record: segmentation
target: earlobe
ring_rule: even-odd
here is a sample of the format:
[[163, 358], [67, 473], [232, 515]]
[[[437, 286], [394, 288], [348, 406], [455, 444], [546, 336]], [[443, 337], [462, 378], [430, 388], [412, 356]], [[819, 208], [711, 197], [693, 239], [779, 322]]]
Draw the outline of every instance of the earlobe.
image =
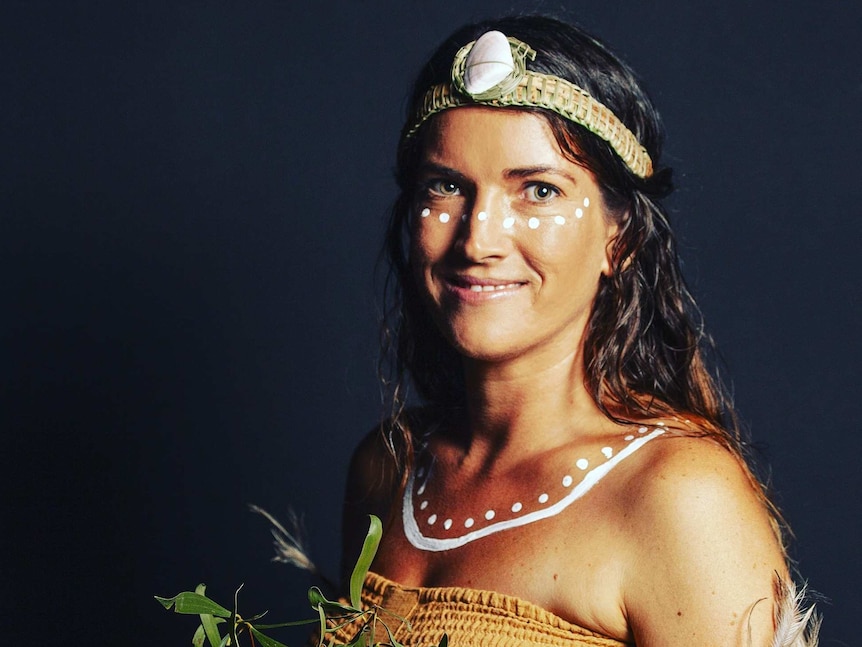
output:
[[[613, 270], [614, 264], [614, 258], [618, 240], [619, 228], [616, 224], [608, 226], [607, 239], [601, 269], [602, 274], [606, 276], [612, 276], [614, 272]], [[621, 269], [625, 269], [629, 261], [627, 258]]]

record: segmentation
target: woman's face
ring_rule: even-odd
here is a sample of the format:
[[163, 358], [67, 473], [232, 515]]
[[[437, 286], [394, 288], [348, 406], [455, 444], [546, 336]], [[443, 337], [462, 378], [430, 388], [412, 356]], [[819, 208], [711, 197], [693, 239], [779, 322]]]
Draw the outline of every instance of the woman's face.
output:
[[610, 244], [617, 228], [605, 214], [599, 188], [591, 173], [563, 156], [546, 120], [531, 112], [477, 107], [463, 107], [442, 112], [429, 127], [413, 203], [411, 261], [420, 292], [442, 332], [462, 354], [476, 359], [496, 361], [540, 353], [555, 361], [577, 352], [602, 273], [609, 273]]

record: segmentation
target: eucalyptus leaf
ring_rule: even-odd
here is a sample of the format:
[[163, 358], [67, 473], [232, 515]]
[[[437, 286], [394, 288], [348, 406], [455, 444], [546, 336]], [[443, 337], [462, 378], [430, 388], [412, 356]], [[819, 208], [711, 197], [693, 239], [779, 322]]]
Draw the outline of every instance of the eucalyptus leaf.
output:
[[[326, 617], [322, 606], [319, 603], [316, 608], [319, 614], [319, 646], [322, 647], [325, 639], [326, 631]], [[311, 596], [311, 592], [309, 592], [309, 597]]]
[[192, 643], [193, 647], [203, 647], [206, 636], [203, 625], [199, 625], [192, 639]]
[[444, 633], [438, 645], [438, 647], [448, 647], [448, 635]]
[[374, 515], [369, 515], [369, 529], [365, 538], [361, 552], [353, 570], [350, 580], [350, 601], [352, 606], [358, 609], [361, 608], [361, 593], [363, 584], [369, 569], [378, 549], [382, 534], [382, 524], [379, 518]]
[[259, 624], [254, 625], [259, 629], [273, 629], [286, 627], [297, 626], [312, 624], [320, 622], [318, 618], [312, 618], [303, 620], [280, 623], [274, 624], [267, 624], [263, 625]]
[[172, 598], [166, 598], [155, 596], [153, 597], [163, 605], [165, 609], [170, 609], [173, 605], [175, 613], [188, 614], [208, 614], [227, 618], [231, 616], [231, 612], [216, 603], [205, 596], [192, 592], [187, 591], [178, 594]]
[[313, 609], [322, 608], [327, 614], [336, 615], [349, 615], [361, 613], [360, 610], [338, 602], [329, 600], [325, 597], [320, 589], [315, 586], [311, 586], [308, 592], [308, 599]]
[[[200, 614], [201, 626], [202, 626], [211, 647], [218, 647], [221, 642], [221, 636], [217, 628], [217, 621], [211, 614]], [[224, 622], [224, 619], [218, 617], [218, 622]]]
[[255, 627], [249, 624], [248, 626], [250, 630], [260, 644], [264, 647], [287, 647], [286, 645], [262, 633]]
[[366, 647], [368, 644], [368, 636], [370, 632], [370, 628], [367, 624], [361, 628], [350, 642], [345, 645], [345, 647]]

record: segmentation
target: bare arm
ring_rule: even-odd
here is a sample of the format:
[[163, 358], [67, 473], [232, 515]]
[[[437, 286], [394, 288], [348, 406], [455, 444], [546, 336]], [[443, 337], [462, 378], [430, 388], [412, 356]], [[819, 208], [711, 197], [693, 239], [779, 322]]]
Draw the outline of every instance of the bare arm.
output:
[[670, 439], [661, 446], [642, 484], [635, 491], [632, 509], [633, 549], [624, 587], [624, 607], [638, 647], [713, 646], [749, 645], [763, 647], [772, 643], [776, 577], [786, 578], [784, 554], [770, 524], [769, 515], [735, 458], [727, 451], [704, 439]]

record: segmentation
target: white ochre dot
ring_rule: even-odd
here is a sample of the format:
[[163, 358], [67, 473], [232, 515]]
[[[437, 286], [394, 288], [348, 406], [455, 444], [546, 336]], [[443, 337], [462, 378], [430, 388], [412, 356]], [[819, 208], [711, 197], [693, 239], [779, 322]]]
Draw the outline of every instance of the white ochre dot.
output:
[[503, 227], [506, 229], [511, 229], [515, 222], [515, 219], [511, 217], [508, 217], [504, 219], [503, 223]]
[[426, 488], [425, 484], [423, 484], [418, 488], [417, 493], [417, 494], [421, 496], [423, 494], [424, 494]]
[[516, 513], [520, 511], [522, 508], [522, 504], [519, 502], [517, 502], [513, 504], [511, 508], [512, 512]]
[[608, 459], [610, 459], [613, 455], [613, 449], [610, 447], [603, 447], [601, 451], [604, 456]]
[[428, 519], [427, 523], [430, 525], [434, 525], [437, 519], [437, 515], [436, 514], [432, 514]]
[[430, 214], [431, 213], [429, 208], [424, 208], [421, 213], [421, 217], [425, 218], [429, 216]]
[[628, 435], [624, 438], [626, 441], [630, 441], [634, 439], [634, 436], [632, 435]]
[[647, 432], [649, 428], [645, 427], [641, 427], [638, 429], [638, 433], [642, 434]]
[[560, 215], [558, 215], [554, 217], [554, 221], [556, 225], [561, 225], [565, 224], [566, 221], [564, 217]]
[[428, 501], [426, 500], [424, 501], [422, 501], [420, 505], [420, 510], [425, 510], [428, 506]]
[[577, 469], [586, 470], [589, 465], [589, 461], [585, 458], [581, 458], [576, 461], [576, 466], [579, 468]]
[[535, 217], [531, 217], [528, 221], [528, 225], [530, 229], [536, 229], [539, 227], [540, 223], [539, 219]]
[[487, 220], [488, 216], [487, 212], [481, 211], [480, 211], [477, 216], [478, 220], [483, 221]]
[[573, 478], [569, 475], [565, 475], [562, 481], [562, 486], [567, 488], [571, 486], [573, 482]]
[[448, 530], [451, 528], [452, 524], [453, 523], [451, 519], [448, 519], [443, 522], [444, 529]]
[[575, 212], [576, 217], [579, 218], [579, 219], [583, 217], [584, 213], [582, 209], [581, 208], [577, 208]]
[[467, 518], [464, 523], [465, 528], [471, 528], [474, 524], [474, 520], [471, 518]]
[[545, 504], [549, 499], [549, 495], [546, 493], [542, 493], [538, 498], [539, 503]]
[[447, 213], [443, 212], [439, 214], [439, 219], [441, 223], [446, 223], [449, 221], [450, 217], [451, 216]]
[[589, 207], [590, 203], [590, 201], [588, 197], [585, 197], [583, 201], [584, 208], [585, 207]]
[[485, 519], [490, 521], [491, 520], [495, 517], [495, 512], [492, 510], [487, 510], [485, 514]]

